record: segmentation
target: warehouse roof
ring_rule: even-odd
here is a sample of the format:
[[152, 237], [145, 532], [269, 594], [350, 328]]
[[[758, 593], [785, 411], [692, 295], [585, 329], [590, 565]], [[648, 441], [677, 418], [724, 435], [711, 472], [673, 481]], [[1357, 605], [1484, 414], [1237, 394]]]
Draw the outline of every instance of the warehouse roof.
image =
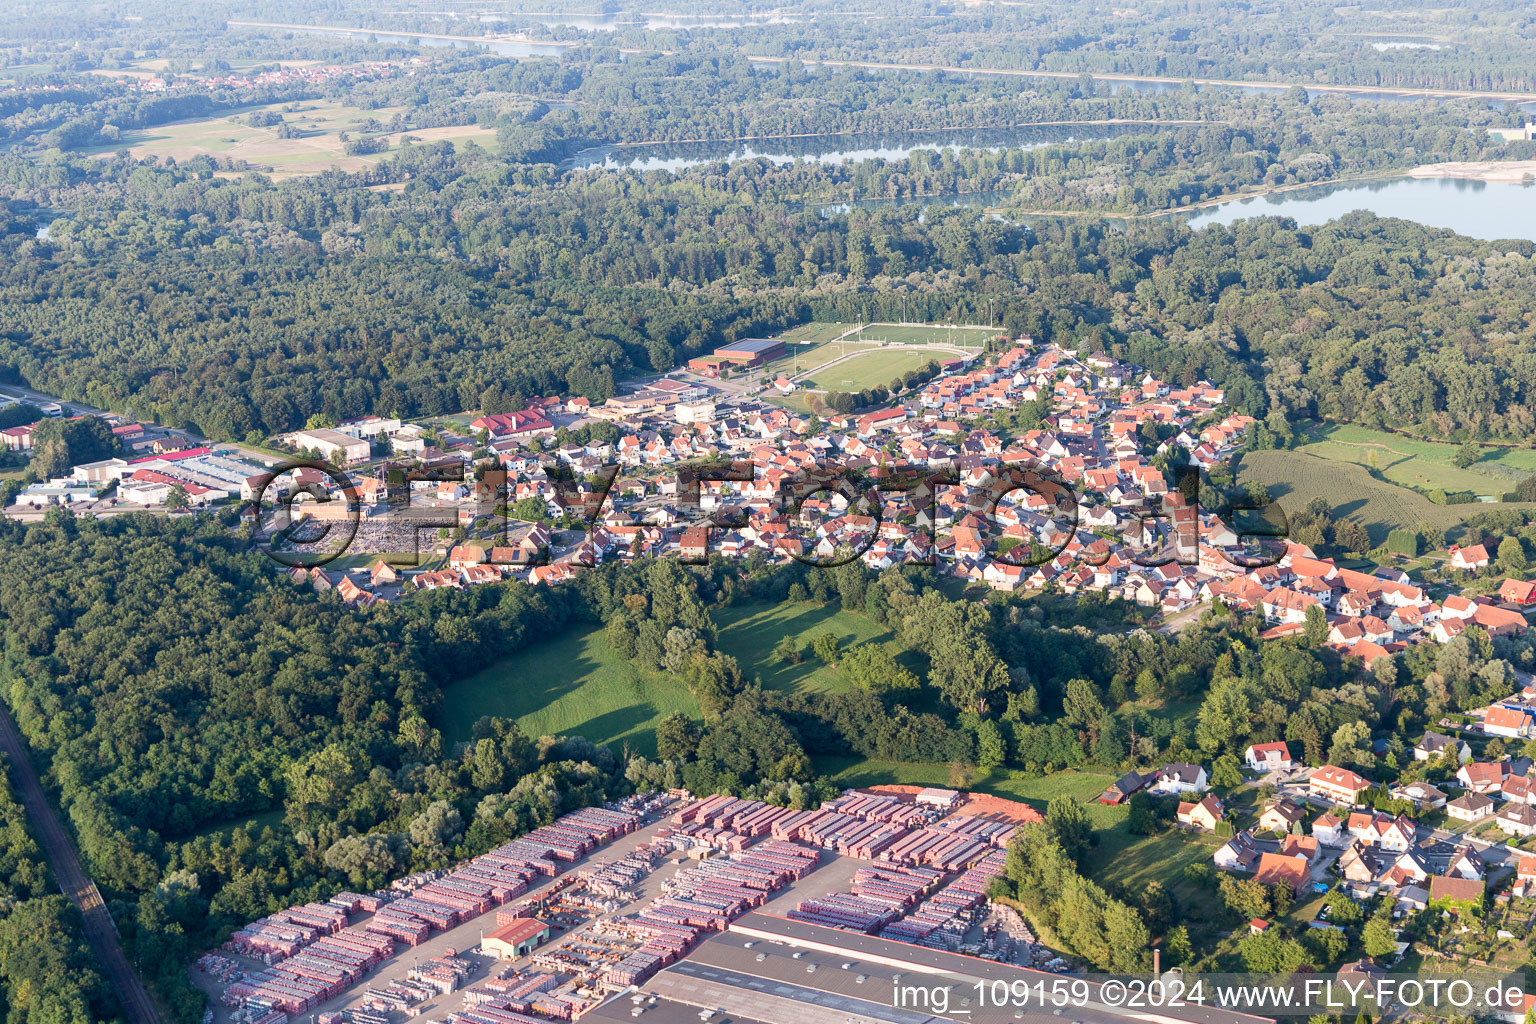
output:
[[537, 937], [547, 931], [548, 925], [535, 918], [521, 918], [513, 921], [488, 934], [485, 938], [498, 940], [515, 946]]
[[[894, 983], [934, 985], [945, 974], [967, 980], [956, 988], [968, 992], [975, 980], [1056, 979], [1057, 975], [959, 954], [791, 920], [756, 910], [735, 921], [728, 932], [713, 936], [686, 958], [652, 978], [650, 987], [687, 965], [690, 974], [709, 967], [718, 975], [713, 985], [733, 987], [725, 971], [878, 1003], [886, 1012], [872, 1019], [896, 1021], [891, 1012], [928, 1017], [922, 1009], [896, 1010]], [[1159, 1010], [1158, 1017], [1201, 1024], [1249, 1024], [1272, 1019], [1210, 1007], [1189, 1006]], [[971, 1007], [963, 1000], [949, 1009], [949, 1017], [973, 1024], [1014, 1024], [1013, 1014], [993, 1007]], [[1072, 1017], [1088, 1024], [1121, 1024], [1134, 1013], [1092, 1005], [1072, 1008]], [[810, 1024], [808, 1017], [767, 1013], [760, 1002], [749, 1004], [773, 1024]], [[665, 994], [687, 1001], [695, 1001], [677, 987], [682, 978], [663, 983], [675, 990]], [[1089, 981], [1090, 989], [1096, 992], [1098, 983]], [[749, 992], [762, 992], [755, 986], [747, 986]], [[705, 979], [685, 979], [696, 985]]]
[[716, 353], [729, 352], [733, 353], [738, 352], [756, 353], [768, 350], [784, 344], [781, 340], [765, 338], [747, 338], [719, 346], [715, 351]]

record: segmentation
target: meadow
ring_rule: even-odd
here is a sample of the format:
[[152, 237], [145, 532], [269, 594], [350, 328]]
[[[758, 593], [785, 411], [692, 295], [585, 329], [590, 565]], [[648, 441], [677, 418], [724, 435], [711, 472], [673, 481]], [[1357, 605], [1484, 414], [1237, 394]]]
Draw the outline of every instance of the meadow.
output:
[[[891, 639], [890, 632], [862, 614], [842, 610], [835, 605], [824, 606], [786, 601], [778, 604], [755, 603], [729, 607], [715, 612], [714, 619], [720, 630], [717, 648], [737, 659], [748, 678], [759, 677], [765, 689], [793, 691], [844, 692], [851, 686], [837, 669], [824, 664], [808, 652], [812, 638], [826, 631], [836, 635], [843, 649], [868, 641], [884, 642]], [[771, 652], [785, 635], [794, 636], [805, 652], [805, 660], [796, 665], [779, 661]]]
[[881, 340], [891, 344], [914, 344], [918, 345], [937, 344], [979, 349], [985, 347], [988, 341], [999, 333], [999, 329], [990, 327], [872, 323], [863, 327], [862, 336], [867, 340]]
[[620, 658], [608, 645], [603, 627], [571, 630], [445, 688], [443, 720], [440, 724], [447, 745], [470, 739], [474, 722], [484, 715], [514, 718], [529, 736], [580, 734], [599, 744], [627, 745], [646, 756], [655, 756], [655, 724], [676, 710], [698, 718], [698, 704], [683, 683], [668, 673], [647, 672]]
[[785, 331], [776, 337], [790, 344], [805, 345], [829, 341], [858, 326], [854, 324], [812, 321], [795, 327]]
[[[371, 120], [385, 121], [403, 108], [364, 109], [330, 101], [302, 101], [245, 108], [237, 113], [215, 118], [178, 122], [149, 129], [125, 132], [121, 144], [95, 149], [96, 154], [108, 154], [125, 147], [134, 158], [157, 157], [184, 161], [200, 154], [245, 161], [252, 167], [269, 170], [279, 177], [319, 173], [334, 166], [346, 170], [363, 170], [389, 154], [345, 155], [341, 132], [359, 133], [359, 125]], [[452, 126], [388, 133], [389, 152], [398, 151], [405, 137], [421, 142], [450, 141], [457, 145], [472, 141], [482, 145], [494, 145], [494, 130], [478, 126]], [[277, 126], [254, 127], [246, 122], [251, 113], [268, 111], [281, 114], [286, 124], [298, 131], [298, 138], [279, 138]]]
[[[697, 702], [683, 683], [669, 673], [645, 671], [614, 654], [601, 627], [577, 628], [446, 687], [441, 727], [447, 744], [469, 739], [476, 720], [485, 714], [516, 719], [528, 735], [580, 734], [598, 743], [629, 746], [640, 754], [655, 755], [655, 724], [675, 710], [699, 718]], [[832, 606], [787, 602], [780, 604], [750, 604], [717, 610], [718, 649], [737, 658], [747, 679], [760, 678], [765, 688], [792, 691], [842, 692], [849, 686], [840, 673], [809, 654], [810, 638], [830, 630], [845, 647], [870, 640], [889, 640], [889, 633], [864, 616]], [[771, 651], [784, 635], [796, 635], [807, 655], [798, 666], [780, 662]]]

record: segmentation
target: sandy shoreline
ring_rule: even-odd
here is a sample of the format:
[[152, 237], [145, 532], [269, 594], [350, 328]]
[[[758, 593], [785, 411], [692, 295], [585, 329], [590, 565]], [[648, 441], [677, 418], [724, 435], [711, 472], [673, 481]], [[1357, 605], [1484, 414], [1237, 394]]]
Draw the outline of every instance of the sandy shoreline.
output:
[[1442, 178], [1474, 180], [1492, 183], [1518, 183], [1528, 178], [1536, 179], [1536, 160], [1517, 160], [1513, 161], [1473, 161], [1451, 162], [1422, 165], [1409, 171], [1407, 176], [1413, 178]]

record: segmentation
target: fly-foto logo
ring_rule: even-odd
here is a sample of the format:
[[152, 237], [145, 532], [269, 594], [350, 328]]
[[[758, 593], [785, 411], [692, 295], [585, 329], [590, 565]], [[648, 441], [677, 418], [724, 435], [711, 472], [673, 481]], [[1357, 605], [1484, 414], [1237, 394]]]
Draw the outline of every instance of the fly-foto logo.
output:
[[[910, 564], [936, 565], [943, 558], [1027, 569], [1069, 557], [1102, 566], [1120, 545], [1138, 566], [1196, 565], [1213, 558], [1245, 570], [1279, 562], [1288, 523], [1278, 503], [1246, 503], [1206, 484], [1193, 467], [1181, 467], [1173, 490], [1114, 508], [1118, 531], [1088, 521], [1084, 509], [1098, 510], [1050, 465], [1012, 461], [962, 470], [953, 462], [926, 466], [822, 463], [769, 473], [749, 459], [680, 467], [666, 488], [671, 501], [650, 501], [652, 552], [697, 564], [722, 551], [721, 537], [752, 535], [751, 547], [827, 569], [864, 557], [888, 531], [903, 539]], [[566, 557], [577, 551], [602, 555], [614, 533], [634, 528], [632, 510], [617, 507], [613, 491], [619, 468], [609, 464], [579, 478], [569, 466], [552, 459], [543, 463], [537, 480], [519, 480], [501, 468], [481, 468], [472, 477], [463, 462], [427, 467], [387, 464], [363, 484], [324, 461], [287, 462], [274, 468], [245, 509], [257, 546], [281, 565], [304, 568], [321, 566], [349, 553], [387, 553], [418, 565], [423, 532], [438, 540], [462, 530], [459, 539], [506, 553], [503, 560], [530, 567], [567, 559], [576, 567], [592, 561]], [[563, 521], [582, 539], [558, 553], [545, 537], [516, 537], [510, 508], [521, 492], [538, 496], [551, 519]], [[364, 523], [390, 539], [381, 548], [376, 537], [367, 551], [356, 550]]]

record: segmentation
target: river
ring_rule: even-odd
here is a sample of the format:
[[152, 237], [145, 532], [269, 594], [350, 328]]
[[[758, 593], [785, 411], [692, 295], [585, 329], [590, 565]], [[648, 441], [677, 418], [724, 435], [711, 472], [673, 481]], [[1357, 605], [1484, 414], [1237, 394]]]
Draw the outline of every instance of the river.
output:
[[826, 165], [872, 159], [903, 160], [916, 150], [971, 149], [994, 151], [1011, 148], [1027, 149], [1163, 130], [1179, 125], [1131, 124], [1098, 124], [1090, 125], [1056, 125], [913, 132], [881, 132], [819, 135], [748, 142], [664, 143], [641, 145], [604, 145], [580, 151], [561, 165], [563, 169], [587, 168], [677, 171], [706, 163], [761, 158], [780, 165], [802, 160]]

